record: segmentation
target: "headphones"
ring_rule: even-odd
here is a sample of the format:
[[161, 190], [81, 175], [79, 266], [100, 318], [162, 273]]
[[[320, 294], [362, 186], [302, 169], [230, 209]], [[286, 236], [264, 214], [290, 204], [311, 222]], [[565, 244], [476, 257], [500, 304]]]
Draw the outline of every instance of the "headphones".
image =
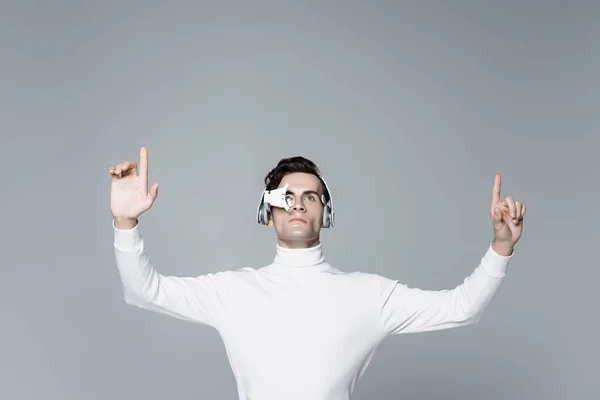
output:
[[[323, 178], [319, 174], [319, 178], [323, 185], [326, 189], [329, 195], [329, 199], [324, 205], [323, 215], [323, 219], [322, 228], [332, 228], [335, 222], [334, 219], [334, 208], [332, 196], [327, 184]], [[269, 191], [265, 188], [262, 193], [260, 202], [257, 211], [257, 223], [263, 225], [268, 225], [269, 218], [271, 217], [271, 205], [267, 202], [265, 202], [265, 194], [269, 195], [273, 191]], [[324, 198], [324, 194], [322, 197]]]

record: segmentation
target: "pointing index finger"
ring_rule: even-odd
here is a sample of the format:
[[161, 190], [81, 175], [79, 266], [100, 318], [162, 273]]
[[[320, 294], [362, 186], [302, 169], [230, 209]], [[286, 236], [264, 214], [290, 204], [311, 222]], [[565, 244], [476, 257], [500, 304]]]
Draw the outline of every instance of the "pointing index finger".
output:
[[148, 153], [146, 148], [141, 146], [140, 153], [139, 178], [141, 179], [143, 186], [146, 190], [147, 192], [148, 188]]
[[492, 192], [492, 205], [495, 205], [500, 203], [501, 202], [500, 198], [501, 182], [501, 177], [498, 173], [495, 177], [495, 179], [494, 184]]

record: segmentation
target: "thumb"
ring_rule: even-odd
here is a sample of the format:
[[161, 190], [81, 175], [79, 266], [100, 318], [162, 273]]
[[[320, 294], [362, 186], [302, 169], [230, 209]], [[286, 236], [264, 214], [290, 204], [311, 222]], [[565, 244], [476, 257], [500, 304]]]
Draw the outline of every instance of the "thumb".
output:
[[152, 198], [153, 198], [157, 197], [158, 193], [159, 183], [157, 182], [151, 186], [149, 193]]

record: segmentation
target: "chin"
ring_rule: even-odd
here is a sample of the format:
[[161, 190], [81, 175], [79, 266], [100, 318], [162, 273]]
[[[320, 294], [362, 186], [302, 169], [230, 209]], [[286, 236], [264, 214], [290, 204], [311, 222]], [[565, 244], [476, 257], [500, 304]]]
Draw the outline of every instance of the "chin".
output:
[[306, 240], [306, 241], [310, 240], [314, 240], [318, 238], [318, 235], [310, 234], [312, 235], [305, 235], [299, 234], [297, 235], [292, 234], [288, 235], [283, 235], [279, 237], [286, 239], [287, 240]]

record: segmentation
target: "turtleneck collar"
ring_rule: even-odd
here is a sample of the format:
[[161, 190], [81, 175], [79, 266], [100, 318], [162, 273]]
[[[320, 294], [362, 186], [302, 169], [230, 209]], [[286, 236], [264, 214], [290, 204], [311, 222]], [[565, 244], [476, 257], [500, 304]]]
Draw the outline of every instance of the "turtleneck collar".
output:
[[320, 242], [318, 245], [308, 248], [287, 248], [281, 247], [278, 243], [276, 246], [276, 253], [274, 261], [277, 264], [290, 267], [308, 267], [317, 265], [322, 263], [325, 261], [322, 249], [322, 245]]
[[320, 242], [318, 245], [308, 248], [287, 248], [281, 247], [278, 243], [276, 246], [276, 254], [273, 262], [268, 269], [273, 272], [286, 273], [298, 273], [321, 272], [332, 270], [332, 268], [326, 261], [322, 249], [322, 245]]

